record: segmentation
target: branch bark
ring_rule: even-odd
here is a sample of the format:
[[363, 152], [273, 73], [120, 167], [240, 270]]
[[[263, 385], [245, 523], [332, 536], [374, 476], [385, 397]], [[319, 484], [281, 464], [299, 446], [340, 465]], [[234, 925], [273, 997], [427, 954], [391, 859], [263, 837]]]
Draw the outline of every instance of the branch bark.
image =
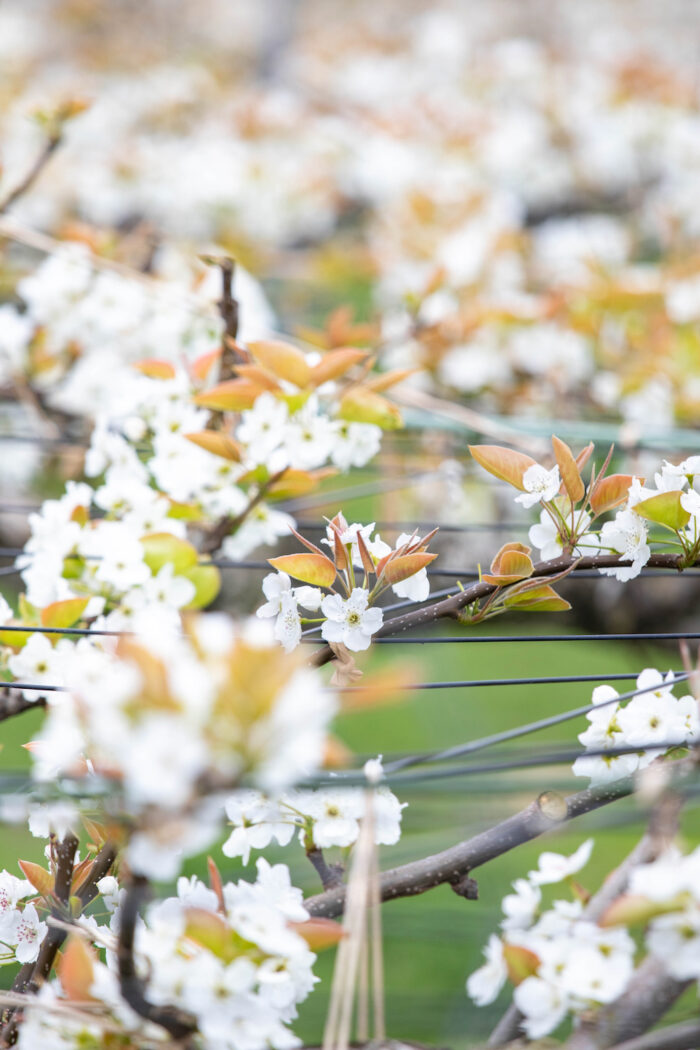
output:
[[24, 698], [19, 690], [14, 691], [10, 688], [6, 688], [2, 690], [3, 695], [0, 698], [0, 722], [30, 710], [43, 708], [47, 705], [45, 698], [40, 698], [36, 700], [28, 700]]
[[[566, 798], [546, 792], [523, 810], [480, 834], [434, 855], [382, 872], [380, 879], [381, 901], [418, 895], [443, 884], [459, 885], [472, 870], [570, 820], [631, 794], [635, 788], [633, 779], [629, 778], [600, 789], [586, 789]], [[343, 912], [346, 888], [342, 885], [307, 899], [304, 905], [313, 917], [336, 917]]]
[[[498, 589], [495, 585], [480, 581], [447, 598], [386, 621], [374, 637], [392, 636], [413, 628], [433, 623], [443, 618], [456, 619], [465, 607], [492, 594]], [[591, 556], [575, 559], [566, 555], [550, 561], [542, 561], [535, 564], [532, 578], [554, 576], [574, 566], [572, 572], [608, 567], [629, 566], [620, 557], [609, 555]], [[683, 566], [681, 555], [660, 553], [652, 555], [646, 567], [653, 569], [676, 569], [679, 573], [691, 566]], [[321, 667], [335, 657], [328, 645], [314, 653], [313, 663]], [[697, 561], [692, 567], [699, 565]]]
[[693, 1020], [685, 1023], [681, 1023], [648, 1033], [636, 1038], [615, 1045], [615, 1050], [692, 1050], [700, 1045], [700, 1021]]
[[59, 130], [49, 135], [43, 148], [30, 169], [21, 181], [0, 203], [0, 216], [9, 210], [23, 195], [29, 191], [44, 169], [62, 141], [62, 135]]
[[127, 888], [126, 894], [120, 910], [120, 923], [118, 949], [117, 953], [121, 994], [125, 1000], [139, 1016], [162, 1027], [176, 1040], [188, 1041], [198, 1027], [193, 1015], [172, 1005], [159, 1006], [151, 1003], [145, 996], [144, 984], [137, 971], [134, 954], [135, 929], [141, 906], [150, 895], [150, 888], [147, 880], [139, 876], [134, 876]]

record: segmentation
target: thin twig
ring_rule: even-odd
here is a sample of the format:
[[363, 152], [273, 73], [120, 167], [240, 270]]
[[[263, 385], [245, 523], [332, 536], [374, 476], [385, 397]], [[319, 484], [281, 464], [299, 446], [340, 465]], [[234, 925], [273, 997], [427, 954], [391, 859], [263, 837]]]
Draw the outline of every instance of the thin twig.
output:
[[61, 130], [56, 130], [49, 135], [41, 151], [32, 166], [15, 188], [9, 192], [5, 198], [0, 202], [0, 215], [4, 214], [23, 196], [29, 191], [40, 175], [63, 140]]

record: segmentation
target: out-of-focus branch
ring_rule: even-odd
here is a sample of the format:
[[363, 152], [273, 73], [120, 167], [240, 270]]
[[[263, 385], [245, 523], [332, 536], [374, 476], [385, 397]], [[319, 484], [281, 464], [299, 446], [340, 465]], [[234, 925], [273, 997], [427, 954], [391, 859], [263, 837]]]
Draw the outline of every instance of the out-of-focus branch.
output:
[[145, 995], [144, 984], [137, 971], [134, 954], [135, 929], [141, 906], [150, 897], [150, 886], [144, 877], [134, 876], [128, 886], [120, 911], [120, 925], [117, 957], [118, 961], [121, 994], [134, 1011], [145, 1019], [164, 1028], [175, 1040], [183, 1040], [185, 1047], [189, 1042], [189, 1038], [197, 1029], [196, 1020], [193, 1015], [172, 1005], [159, 1006], [149, 1002]]
[[[383, 901], [421, 894], [439, 885], [460, 883], [474, 869], [520, 845], [537, 837], [567, 821], [608, 804], [634, 792], [634, 782], [631, 777], [602, 788], [581, 791], [566, 798], [546, 792], [520, 812], [474, 837], [438, 853], [384, 872], [380, 876], [380, 893]], [[305, 906], [312, 916], [335, 917], [343, 912], [346, 888], [342, 885], [305, 900]]]
[[39, 177], [62, 141], [62, 132], [60, 127], [50, 132], [42, 149], [34, 163], [17, 186], [8, 193], [4, 199], [0, 200], [0, 215], [4, 214], [23, 196], [28, 192]]
[[201, 553], [212, 554], [218, 551], [226, 537], [237, 530], [251, 512], [265, 497], [274, 484], [282, 478], [288, 468], [284, 468], [273, 475], [264, 484], [259, 487], [255, 493], [249, 500], [245, 508], [237, 516], [227, 516], [221, 519], [205, 537], [200, 546]]
[[667, 973], [662, 960], [650, 955], [644, 961], [635, 974], [623, 995], [603, 1008], [589, 1021], [584, 1021], [566, 1044], [566, 1050], [607, 1050], [623, 1041], [634, 1040], [658, 1022], [692, 982], [676, 980]]
[[[444, 618], [457, 619], [461, 610], [473, 603], [489, 596], [498, 589], [495, 585], [480, 581], [449, 597], [400, 616], [386, 620], [374, 637], [392, 636], [415, 627], [423, 626]], [[578, 571], [630, 565], [619, 557], [611, 555], [589, 556], [574, 560], [569, 556], [565, 555], [550, 561], [542, 561], [535, 564], [532, 578], [554, 576], [570, 568], [573, 574]], [[659, 553], [651, 556], [646, 567], [652, 569], [674, 569], [681, 573], [684, 568], [697, 567], [697, 562], [691, 566], [683, 565], [682, 555]], [[313, 663], [321, 667], [334, 658], [333, 652], [327, 645], [314, 654]]]
[[328, 890], [343, 884], [343, 869], [341, 865], [335, 864], [329, 866], [326, 861], [322, 850], [316, 846], [306, 850], [306, 855], [320, 877], [324, 890]]
[[700, 1021], [694, 1020], [685, 1023], [681, 1023], [647, 1033], [639, 1037], [616, 1044], [614, 1050], [692, 1050], [700, 1045]]
[[45, 698], [40, 698], [36, 700], [27, 700], [22, 696], [20, 691], [14, 691], [10, 688], [4, 688], [0, 697], [0, 722], [30, 710], [43, 708], [47, 705]]

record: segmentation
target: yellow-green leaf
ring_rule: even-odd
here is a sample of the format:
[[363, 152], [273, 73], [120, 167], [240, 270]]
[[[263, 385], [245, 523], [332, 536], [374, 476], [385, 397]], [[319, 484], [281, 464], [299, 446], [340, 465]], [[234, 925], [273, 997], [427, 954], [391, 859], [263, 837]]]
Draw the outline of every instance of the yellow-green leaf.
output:
[[536, 612], [553, 612], [566, 611], [571, 608], [570, 603], [557, 594], [555, 590], [548, 584], [541, 587], [537, 587], [507, 595], [504, 602], [505, 606], [514, 607], [519, 611]]
[[687, 525], [690, 519], [690, 515], [681, 504], [682, 491], [677, 490], [659, 493], [636, 504], [633, 509], [638, 514], [645, 519], [666, 527], [674, 531], [679, 531]]
[[56, 628], [68, 628], [74, 626], [81, 618], [90, 600], [89, 597], [69, 599], [55, 602], [45, 607], [41, 612], [40, 616], [41, 626]]
[[185, 540], [178, 538], [169, 532], [150, 534], [141, 538], [141, 542], [144, 548], [144, 559], [154, 576], [163, 566], [169, 563], [173, 565], [174, 574], [183, 574], [185, 570], [189, 569], [197, 565], [198, 559], [198, 553], [194, 546]]
[[485, 582], [499, 586], [515, 582], [530, 577], [535, 569], [530, 556], [530, 548], [520, 543], [511, 543], [503, 546], [493, 559], [491, 566], [491, 572], [482, 576]]
[[270, 565], [294, 578], [314, 586], [330, 588], [336, 577], [336, 567], [330, 559], [324, 555], [310, 554], [295, 554], [277, 557], [269, 560]]
[[530, 976], [536, 975], [540, 962], [539, 957], [532, 951], [520, 945], [514, 945], [506, 943], [503, 947], [503, 955], [511, 982], [516, 986]]
[[641, 895], [635, 894], [623, 894], [611, 903], [598, 920], [598, 924], [603, 927], [638, 925], [645, 924], [658, 915], [680, 911], [687, 907], [687, 894], [678, 894], [672, 899], [661, 902], [651, 900]]
[[402, 418], [398, 407], [385, 398], [366, 387], [358, 385], [353, 387], [342, 397], [338, 414], [340, 418], [348, 421], [374, 424], [385, 430], [396, 429], [402, 427]]
[[501, 446], [489, 445], [468, 446], [473, 457], [483, 468], [496, 477], [507, 482], [523, 492], [524, 486], [522, 480], [524, 473], [536, 463], [530, 456]]
[[214, 566], [203, 564], [198, 564], [182, 571], [178, 574], [191, 581], [195, 587], [195, 594], [193, 598], [184, 608], [191, 610], [206, 608], [216, 599], [221, 588], [221, 576], [219, 570]]

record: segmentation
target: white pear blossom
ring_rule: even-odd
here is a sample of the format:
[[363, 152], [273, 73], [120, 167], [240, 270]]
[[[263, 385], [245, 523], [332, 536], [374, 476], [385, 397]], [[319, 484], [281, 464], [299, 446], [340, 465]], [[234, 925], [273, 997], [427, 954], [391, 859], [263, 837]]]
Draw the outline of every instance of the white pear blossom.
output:
[[345, 599], [338, 595], [327, 595], [321, 603], [321, 610], [326, 618], [321, 631], [323, 639], [330, 642], [340, 642], [353, 652], [365, 650], [370, 646], [372, 636], [381, 628], [383, 621], [382, 609], [368, 606], [369, 591], [362, 588], [354, 588], [349, 598]]
[[503, 945], [498, 935], [492, 934], [484, 950], [486, 962], [483, 966], [470, 975], [466, 983], [467, 993], [478, 1006], [488, 1005], [496, 999], [507, 979], [507, 968], [503, 954]]
[[567, 878], [581, 870], [589, 860], [593, 847], [593, 839], [587, 839], [573, 854], [568, 857], [552, 852], [545, 852], [540, 855], [538, 868], [528, 874], [528, 879], [535, 885], [541, 885], [559, 882]]
[[558, 465], [549, 470], [539, 464], [533, 464], [523, 473], [522, 482], [525, 491], [515, 497], [515, 501], [527, 508], [534, 506], [537, 502], [548, 502], [554, 499], [558, 493], [561, 483]]

